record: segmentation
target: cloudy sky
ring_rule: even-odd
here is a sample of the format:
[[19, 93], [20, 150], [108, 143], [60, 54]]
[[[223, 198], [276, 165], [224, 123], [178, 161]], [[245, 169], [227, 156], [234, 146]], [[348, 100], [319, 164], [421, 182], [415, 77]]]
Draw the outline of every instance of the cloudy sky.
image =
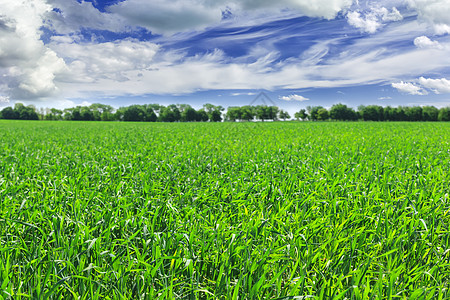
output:
[[361, 104], [400, 105], [434, 105], [438, 107], [450, 105], [450, 0], [393, 0], [387, 1], [337, 0], [92, 0], [0, 0], [0, 107], [20, 102], [37, 106], [62, 108], [98, 102], [118, 107], [136, 103], [188, 103], [198, 108], [206, 102], [225, 106], [250, 104], [262, 90], [279, 106], [293, 112], [308, 105], [322, 105], [327, 107], [339, 102], [355, 107]]

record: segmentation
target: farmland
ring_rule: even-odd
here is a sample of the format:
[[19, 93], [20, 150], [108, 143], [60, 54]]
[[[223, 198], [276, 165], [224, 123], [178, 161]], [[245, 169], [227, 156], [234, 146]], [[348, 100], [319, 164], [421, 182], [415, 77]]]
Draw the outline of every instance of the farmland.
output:
[[0, 121], [0, 297], [19, 299], [164, 299], [177, 298], [200, 299], [273, 299], [291, 296], [309, 296], [314, 299], [450, 299], [450, 123], [279, 122], [265, 123], [159, 123]]

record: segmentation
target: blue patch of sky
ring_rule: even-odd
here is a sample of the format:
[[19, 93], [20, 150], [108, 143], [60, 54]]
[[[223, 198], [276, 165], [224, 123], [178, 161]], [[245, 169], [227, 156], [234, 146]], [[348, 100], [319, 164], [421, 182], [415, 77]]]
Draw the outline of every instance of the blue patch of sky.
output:
[[79, 3], [84, 2], [91, 2], [95, 8], [102, 12], [106, 12], [107, 11], [107, 7], [121, 2], [125, 1], [127, 0], [77, 0]]
[[80, 34], [84, 41], [89, 41], [94, 40], [101, 43], [107, 42], [111, 42], [119, 40], [128, 39], [136, 39], [142, 41], [150, 41], [159, 37], [151, 34], [146, 28], [138, 27], [131, 31], [123, 32], [114, 32], [106, 30], [95, 30], [83, 28], [81, 29]]

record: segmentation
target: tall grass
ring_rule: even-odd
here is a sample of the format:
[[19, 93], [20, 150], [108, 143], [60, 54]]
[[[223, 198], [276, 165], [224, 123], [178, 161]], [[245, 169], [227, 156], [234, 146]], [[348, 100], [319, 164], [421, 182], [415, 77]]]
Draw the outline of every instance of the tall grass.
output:
[[205, 124], [87, 123], [1, 121], [0, 129], [0, 298], [7, 299], [286, 299], [358, 299], [449, 299], [450, 273], [450, 187], [450, 123], [323, 123]]

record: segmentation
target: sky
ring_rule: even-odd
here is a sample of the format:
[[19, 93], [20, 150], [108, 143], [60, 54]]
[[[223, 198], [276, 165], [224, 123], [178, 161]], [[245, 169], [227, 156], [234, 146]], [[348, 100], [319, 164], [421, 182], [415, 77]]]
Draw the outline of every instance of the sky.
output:
[[186, 103], [198, 108], [207, 103], [225, 106], [239, 106], [258, 102], [257, 96], [263, 91], [273, 104], [292, 113], [308, 106], [320, 105], [326, 107], [341, 103], [354, 107], [361, 105], [377, 104], [382, 106], [419, 105], [450, 106], [450, 0], [393, 0], [387, 1], [337, 0], [148, 0], [0, 0], [0, 108], [20, 102], [41, 107], [65, 108], [101, 102], [116, 107], [149, 103], [169, 104]]

